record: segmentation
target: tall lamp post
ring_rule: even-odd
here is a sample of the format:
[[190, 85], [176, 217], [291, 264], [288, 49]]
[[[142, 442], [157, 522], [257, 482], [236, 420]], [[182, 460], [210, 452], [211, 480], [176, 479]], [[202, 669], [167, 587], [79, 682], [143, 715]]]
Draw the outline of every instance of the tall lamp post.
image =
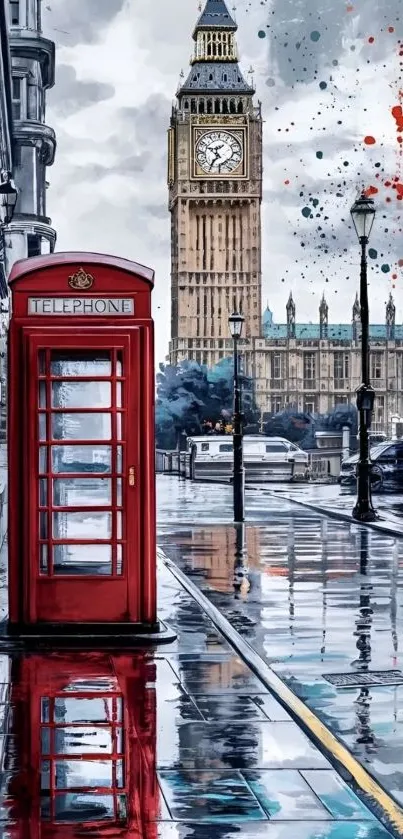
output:
[[359, 458], [357, 466], [357, 499], [352, 514], [354, 519], [361, 521], [373, 521], [378, 517], [372, 505], [371, 490], [371, 468], [369, 452], [369, 431], [374, 403], [375, 393], [370, 383], [369, 368], [369, 317], [367, 275], [367, 247], [375, 216], [375, 208], [373, 200], [362, 193], [351, 209], [351, 214], [353, 222], [361, 248], [360, 293], [361, 325], [361, 350], [362, 382], [357, 391], [357, 407], [359, 414]]
[[233, 502], [234, 522], [239, 523], [244, 521], [244, 488], [245, 480], [243, 460], [243, 438], [241, 392], [240, 388], [239, 373], [238, 342], [241, 336], [244, 322], [244, 318], [242, 314], [234, 313], [229, 318], [229, 327], [233, 341], [234, 363], [234, 406], [233, 429]]

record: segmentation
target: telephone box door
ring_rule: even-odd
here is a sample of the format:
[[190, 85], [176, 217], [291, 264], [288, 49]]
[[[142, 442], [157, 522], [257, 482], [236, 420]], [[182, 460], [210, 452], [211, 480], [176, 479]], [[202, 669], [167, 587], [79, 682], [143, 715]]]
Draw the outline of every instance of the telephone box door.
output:
[[139, 502], [136, 480], [140, 464], [140, 430], [138, 424], [140, 413], [139, 328], [44, 328], [24, 327], [23, 332], [28, 401], [25, 417], [26, 475], [28, 481], [25, 548], [24, 574], [30, 578], [24, 580], [24, 610], [29, 622], [74, 623], [135, 622], [139, 620], [140, 545]]

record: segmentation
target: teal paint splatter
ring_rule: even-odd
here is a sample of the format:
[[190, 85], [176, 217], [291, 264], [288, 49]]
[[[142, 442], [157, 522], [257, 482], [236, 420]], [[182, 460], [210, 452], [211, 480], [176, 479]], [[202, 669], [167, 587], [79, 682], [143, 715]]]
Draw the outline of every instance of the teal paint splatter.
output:
[[321, 160], [322, 158], [323, 160], [323, 152], [321, 151], [317, 151], [316, 153], [316, 157]]
[[327, 83], [325, 81], [321, 81], [319, 85], [319, 86], [321, 90], [325, 90], [327, 87]]
[[313, 42], [318, 42], [321, 36], [320, 34], [321, 33], [316, 30], [315, 30], [310, 33], [310, 37]]
[[390, 267], [389, 264], [383, 264], [381, 267], [381, 271], [386, 274], [387, 273], [390, 271]]
[[307, 206], [303, 208], [301, 212], [304, 217], [306, 218], [310, 218], [311, 216], [311, 208]]
[[258, 33], [258, 37], [262, 39], [266, 37], [266, 32], [263, 30], [259, 30]]
[[378, 253], [376, 249], [372, 248], [370, 248], [368, 252], [368, 254], [371, 259], [375, 259], [378, 257]]

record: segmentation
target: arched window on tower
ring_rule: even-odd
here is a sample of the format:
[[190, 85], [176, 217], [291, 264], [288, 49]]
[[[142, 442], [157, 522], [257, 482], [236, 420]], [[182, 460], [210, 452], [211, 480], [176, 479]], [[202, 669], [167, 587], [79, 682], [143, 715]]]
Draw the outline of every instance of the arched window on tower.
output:
[[207, 102], [207, 112], [208, 114], [212, 114], [213, 112], [213, 104], [211, 99], [208, 99]]
[[232, 114], [236, 113], [236, 104], [234, 99], [231, 99], [230, 101], [229, 108], [229, 112]]
[[226, 99], [224, 99], [222, 103], [222, 111], [224, 114], [228, 114], [229, 110], [228, 109], [228, 100]]
[[243, 112], [243, 103], [241, 99], [238, 103], [238, 114], [242, 114]]
[[189, 100], [185, 99], [187, 100], [184, 100], [184, 109], [187, 110], [189, 109]]
[[220, 107], [220, 101], [217, 99], [216, 98], [214, 105], [214, 112], [215, 114], [219, 114], [221, 112]]
[[191, 112], [192, 114], [196, 114], [197, 112], [197, 104], [195, 99], [192, 99], [191, 102]]
[[205, 112], [205, 102], [203, 99], [199, 101], [199, 112], [200, 114], [204, 114]]

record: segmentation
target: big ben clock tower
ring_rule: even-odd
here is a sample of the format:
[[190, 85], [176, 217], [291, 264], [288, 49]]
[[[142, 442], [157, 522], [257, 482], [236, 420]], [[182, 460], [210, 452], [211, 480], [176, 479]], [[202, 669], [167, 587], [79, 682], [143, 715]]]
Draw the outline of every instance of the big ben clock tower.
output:
[[235, 37], [237, 26], [223, 0], [207, 0], [193, 33], [194, 53], [188, 78], [179, 86], [168, 135], [168, 165], [169, 207], [171, 215], [171, 294], [172, 298], [170, 360], [174, 364], [187, 358], [211, 366], [229, 353], [232, 346], [227, 318], [236, 309], [245, 315], [246, 361], [250, 373], [253, 341], [261, 332], [261, 220], [260, 209], [262, 193], [262, 121], [260, 105], [254, 105], [254, 87], [245, 80], [239, 67]]

